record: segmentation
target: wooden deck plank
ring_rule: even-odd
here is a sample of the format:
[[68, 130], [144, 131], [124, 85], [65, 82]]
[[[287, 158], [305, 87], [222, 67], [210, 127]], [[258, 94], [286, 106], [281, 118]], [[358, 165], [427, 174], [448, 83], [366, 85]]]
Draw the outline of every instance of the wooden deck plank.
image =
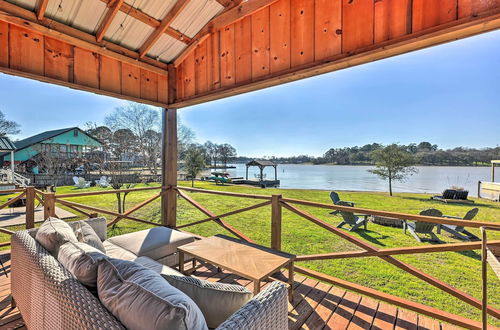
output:
[[440, 330], [440, 324], [437, 320], [431, 319], [425, 316], [419, 315], [418, 318], [418, 329], [421, 330]]
[[371, 298], [366, 297], [362, 297], [362, 298], [350, 323], [349, 324], [348, 329], [366, 329], [370, 328], [373, 322], [376, 313], [378, 308], [379, 302]]
[[344, 296], [342, 300], [330, 318], [327, 323], [327, 327], [331, 329], [346, 329], [352, 318], [361, 300], [361, 296], [351, 292], [347, 292]]
[[398, 309], [398, 311], [396, 323], [395, 330], [416, 330], [417, 328], [418, 315], [414, 312], [402, 309]]
[[346, 292], [346, 290], [336, 287], [331, 287], [330, 285], [330, 289], [311, 315], [302, 326], [305, 329], [321, 329], [324, 327], [328, 320], [336, 309], [339, 303], [340, 303]]
[[316, 285], [302, 301], [297, 306], [294, 310], [289, 313], [289, 329], [300, 329], [304, 323], [313, 312], [316, 307], [321, 301], [327, 293], [330, 287], [326, 284], [318, 282]]
[[396, 321], [397, 312], [397, 308], [391, 305], [381, 302], [379, 305], [374, 321], [372, 325], [372, 329], [392, 329]]

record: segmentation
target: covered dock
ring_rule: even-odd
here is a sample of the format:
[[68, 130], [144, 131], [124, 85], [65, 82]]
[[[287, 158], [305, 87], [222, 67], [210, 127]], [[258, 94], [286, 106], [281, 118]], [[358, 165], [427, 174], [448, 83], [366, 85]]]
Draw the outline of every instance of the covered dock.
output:
[[496, 201], [500, 201], [500, 182], [495, 181], [495, 174], [496, 167], [500, 167], [500, 160], [491, 160], [491, 181], [487, 182], [479, 181], [478, 184], [478, 197], [492, 200]]

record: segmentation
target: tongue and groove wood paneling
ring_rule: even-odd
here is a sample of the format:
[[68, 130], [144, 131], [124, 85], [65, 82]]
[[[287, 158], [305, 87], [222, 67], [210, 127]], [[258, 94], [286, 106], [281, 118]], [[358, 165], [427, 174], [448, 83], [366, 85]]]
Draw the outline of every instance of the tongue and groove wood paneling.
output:
[[[201, 45], [207, 49], [207, 63], [193, 70], [193, 57], [198, 58], [195, 51], [188, 55], [177, 67], [177, 75], [181, 75], [184, 82], [177, 92], [176, 104], [182, 106], [194, 103], [186, 100], [192, 99], [205, 100], [211, 99], [210, 95], [219, 95], [218, 90], [223, 94], [225, 90], [244, 90], [246, 85], [259, 86], [252, 89], [257, 89], [308, 76], [307, 74], [295, 75], [295, 72], [310, 68], [314, 75], [314, 66], [319, 66], [333, 62], [345, 61], [345, 64], [339, 64], [336, 69], [362, 63], [358, 61], [351, 62], [349, 58], [377, 50], [383, 53], [387, 46], [397, 42], [411, 43], [414, 36], [419, 37], [439, 33], [440, 27], [446, 28], [472, 21], [485, 12], [497, 15], [500, 10], [500, 0], [285, 0], [279, 0], [237, 21], [213, 32]], [[190, 88], [186, 81], [193, 79], [204, 81], [206, 76], [208, 80], [207, 88]], [[404, 46], [402, 52], [408, 51], [412, 48]], [[259, 84], [271, 79], [273, 83]]]
[[[16, 20], [14, 24], [9, 21], [0, 20], [0, 72], [16, 75], [88, 91], [150, 104], [167, 106], [168, 100], [168, 92], [167, 71], [141, 64], [119, 55], [115, 56], [105, 49], [98, 49], [78, 40], [73, 43], [61, 39], [51, 33], [48, 29], [41, 27], [30, 29], [32, 25], [26, 21]], [[207, 92], [207, 88], [197, 90], [197, 92]], [[193, 87], [191, 95], [196, 94]]]

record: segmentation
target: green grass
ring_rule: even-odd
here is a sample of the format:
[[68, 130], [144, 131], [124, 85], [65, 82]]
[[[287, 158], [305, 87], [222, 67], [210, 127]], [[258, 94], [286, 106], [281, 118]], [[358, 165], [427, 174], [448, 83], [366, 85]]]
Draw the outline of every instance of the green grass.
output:
[[[321, 261], [301, 262], [300, 265], [349, 281], [470, 318], [480, 320], [480, 311], [443, 292], [378, 258], [372, 258], [342, 259], [331, 261]], [[481, 298], [481, 274], [480, 251], [469, 251], [465, 252], [447, 252], [397, 256], [399, 260], [406, 262], [434, 276], [479, 299]], [[359, 248], [314, 224], [283, 209], [282, 240], [282, 250], [299, 255], [357, 250]], [[355, 202], [358, 207], [417, 214], [423, 209], [433, 207], [438, 208], [446, 215], [463, 216], [473, 205], [449, 205], [430, 200], [428, 195], [404, 193], [398, 193], [393, 198], [384, 193], [358, 192], [341, 192], [342, 199]], [[270, 246], [270, 224], [271, 210], [269, 206], [224, 218], [227, 222], [260, 244]], [[369, 223], [367, 231], [352, 232], [354, 236], [366, 241], [380, 248], [426, 245], [430, 243], [419, 243], [401, 229]], [[263, 189], [238, 186], [218, 186], [205, 182], [196, 182], [196, 188], [255, 194], [280, 194], [286, 197], [327, 203], [331, 203], [328, 192], [319, 190]], [[255, 200], [196, 193], [188, 193], [197, 201], [216, 214], [220, 214], [236, 209], [256, 204], [261, 201]], [[474, 206], [481, 208], [475, 220], [500, 222], [500, 204], [476, 199]], [[111, 210], [116, 210], [116, 199], [114, 194], [71, 198], [72, 201]], [[206, 218], [206, 216], [182, 199], [178, 199], [178, 225]], [[127, 220], [122, 220], [107, 233], [112, 236], [151, 227], [151, 226]], [[489, 303], [497, 308], [500, 308], [500, 282], [493, 272], [489, 269]], [[157, 200], [134, 213], [136, 217], [158, 222], [160, 218], [160, 202]], [[221, 233], [228, 234], [224, 229], [213, 222], [209, 222], [187, 228], [191, 232], [205, 236]], [[340, 222], [340, 217], [329, 215], [329, 210], [302, 206], [298, 207], [334, 225]], [[128, 208], [154, 195], [158, 191], [143, 191], [131, 193], [127, 197]], [[102, 190], [102, 188], [92, 188], [77, 190], [72, 187], [58, 187], [58, 193]], [[460, 242], [443, 232], [439, 237], [448, 244]], [[489, 233], [489, 239], [500, 239], [500, 233]], [[0, 234], [0, 242], [8, 240], [8, 235]], [[494, 325], [500, 326], [500, 321], [491, 319]], [[1, 202], [9, 196], [0, 196]], [[19, 230], [23, 226], [19, 226], [10, 230]], [[189, 186], [187, 181], [178, 184]], [[471, 229], [474, 233], [479, 234], [479, 230]]]

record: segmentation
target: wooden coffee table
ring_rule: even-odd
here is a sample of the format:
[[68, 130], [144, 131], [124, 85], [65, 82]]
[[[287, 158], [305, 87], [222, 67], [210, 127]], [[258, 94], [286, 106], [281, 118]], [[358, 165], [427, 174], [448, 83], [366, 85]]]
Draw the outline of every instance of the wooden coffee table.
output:
[[220, 268], [225, 269], [235, 274], [254, 281], [254, 294], [260, 293], [260, 287], [261, 281], [283, 268], [288, 268], [289, 300], [292, 301], [293, 293], [293, 264], [295, 259], [294, 255], [276, 251], [271, 249], [254, 244], [245, 242], [221, 235], [206, 238], [184, 245], [178, 247], [179, 257], [179, 269], [181, 273], [184, 273], [185, 254], [189, 254], [197, 260], [204, 261]]

